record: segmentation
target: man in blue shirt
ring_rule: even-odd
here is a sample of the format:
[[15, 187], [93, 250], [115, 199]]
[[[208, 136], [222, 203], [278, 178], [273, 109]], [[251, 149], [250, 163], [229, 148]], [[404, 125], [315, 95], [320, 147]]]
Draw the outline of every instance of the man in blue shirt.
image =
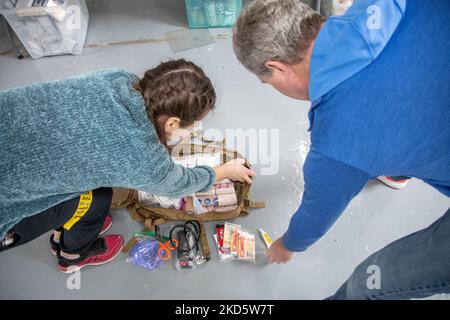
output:
[[[450, 197], [450, 72], [450, 2], [439, 0], [359, 0], [342, 16], [325, 19], [298, 0], [255, 0], [242, 12], [235, 27], [233, 41], [235, 53], [242, 64], [262, 81], [270, 84], [282, 93], [295, 99], [310, 100], [312, 104], [309, 114], [311, 137], [311, 148], [304, 166], [305, 189], [300, 207], [292, 218], [287, 232], [271, 246], [268, 255], [271, 262], [284, 263], [290, 260], [295, 252], [302, 252], [323, 236], [336, 221], [354, 196], [360, 192], [369, 180], [382, 176], [402, 176], [419, 178]], [[333, 298], [362, 298], [366, 299], [415, 298], [450, 291], [450, 210], [430, 227], [396, 241], [373, 255], [357, 267], [350, 279], [339, 290]], [[383, 272], [383, 287], [368, 288], [366, 271], [369, 266], [377, 266]]]

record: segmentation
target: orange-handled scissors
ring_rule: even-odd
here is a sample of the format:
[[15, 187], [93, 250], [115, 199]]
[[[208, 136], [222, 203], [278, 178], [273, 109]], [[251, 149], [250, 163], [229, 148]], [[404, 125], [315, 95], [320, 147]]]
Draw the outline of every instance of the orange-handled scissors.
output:
[[[159, 243], [159, 247], [157, 253], [158, 257], [165, 261], [169, 260], [172, 256], [172, 255], [171, 251], [175, 251], [178, 246], [178, 242], [176, 239], [172, 239], [165, 242], [160, 241]], [[172, 244], [173, 242], [173, 246]]]

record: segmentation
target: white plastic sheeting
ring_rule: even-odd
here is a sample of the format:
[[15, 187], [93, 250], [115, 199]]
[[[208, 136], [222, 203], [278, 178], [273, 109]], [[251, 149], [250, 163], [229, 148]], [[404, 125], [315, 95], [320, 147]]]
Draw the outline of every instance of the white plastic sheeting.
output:
[[2, 13], [32, 58], [39, 58], [45, 56], [50, 56], [66, 54], [79, 54], [82, 52], [87, 32], [89, 16], [85, 0], [0, 0], [0, 13]]

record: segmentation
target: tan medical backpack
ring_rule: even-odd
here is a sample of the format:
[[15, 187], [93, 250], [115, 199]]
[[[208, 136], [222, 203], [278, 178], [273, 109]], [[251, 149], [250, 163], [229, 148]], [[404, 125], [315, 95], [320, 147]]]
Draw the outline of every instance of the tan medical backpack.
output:
[[[237, 199], [237, 208], [231, 211], [225, 212], [210, 212], [199, 215], [191, 215], [181, 210], [157, 207], [153, 207], [145, 204], [139, 203], [138, 198], [138, 191], [124, 188], [113, 188], [113, 196], [111, 209], [126, 208], [133, 219], [144, 223], [144, 231], [155, 231], [155, 227], [168, 222], [175, 221], [184, 221], [195, 220], [199, 222], [201, 227], [201, 240], [204, 257], [209, 261], [210, 255], [210, 251], [207, 240], [207, 236], [202, 222], [232, 220], [249, 214], [251, 208], [265, 208], [265, 202], [252, 202], [249, 196], [251, 185], [247, 183], [234, 182]], [[243, 158], [238, 152], [224, 148], [225, 141], [220, 142], [206, 141], [207, 144], [181, 143], [174, 146], [172, 152], [176, 148], [177, 154], [183, 156], [200, 153], [221, 153], [223, 163], [236, 158]], [[126, 252], [136, 243], [136, 239], [132, 238], [127, 244], [123, 251]], [[251, 167], [247, 162], [246, 166]]]

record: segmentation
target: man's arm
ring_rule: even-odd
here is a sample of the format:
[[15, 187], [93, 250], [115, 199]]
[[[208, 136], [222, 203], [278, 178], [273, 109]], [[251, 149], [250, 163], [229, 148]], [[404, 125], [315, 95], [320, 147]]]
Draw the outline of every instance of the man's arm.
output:
[[304, 251], [323, 236], [336, 221], [352, 199], [359, 193], [370, 179], [368, 174], [360, 170], [332, 159], [312, 150], [311, 150], [306, 160], [304, 167], [304, 172], [305, 188], [302, 201], [299, 208], [292, 218], [288, 229], [282, 238], [284, 246], [290, 251]]

